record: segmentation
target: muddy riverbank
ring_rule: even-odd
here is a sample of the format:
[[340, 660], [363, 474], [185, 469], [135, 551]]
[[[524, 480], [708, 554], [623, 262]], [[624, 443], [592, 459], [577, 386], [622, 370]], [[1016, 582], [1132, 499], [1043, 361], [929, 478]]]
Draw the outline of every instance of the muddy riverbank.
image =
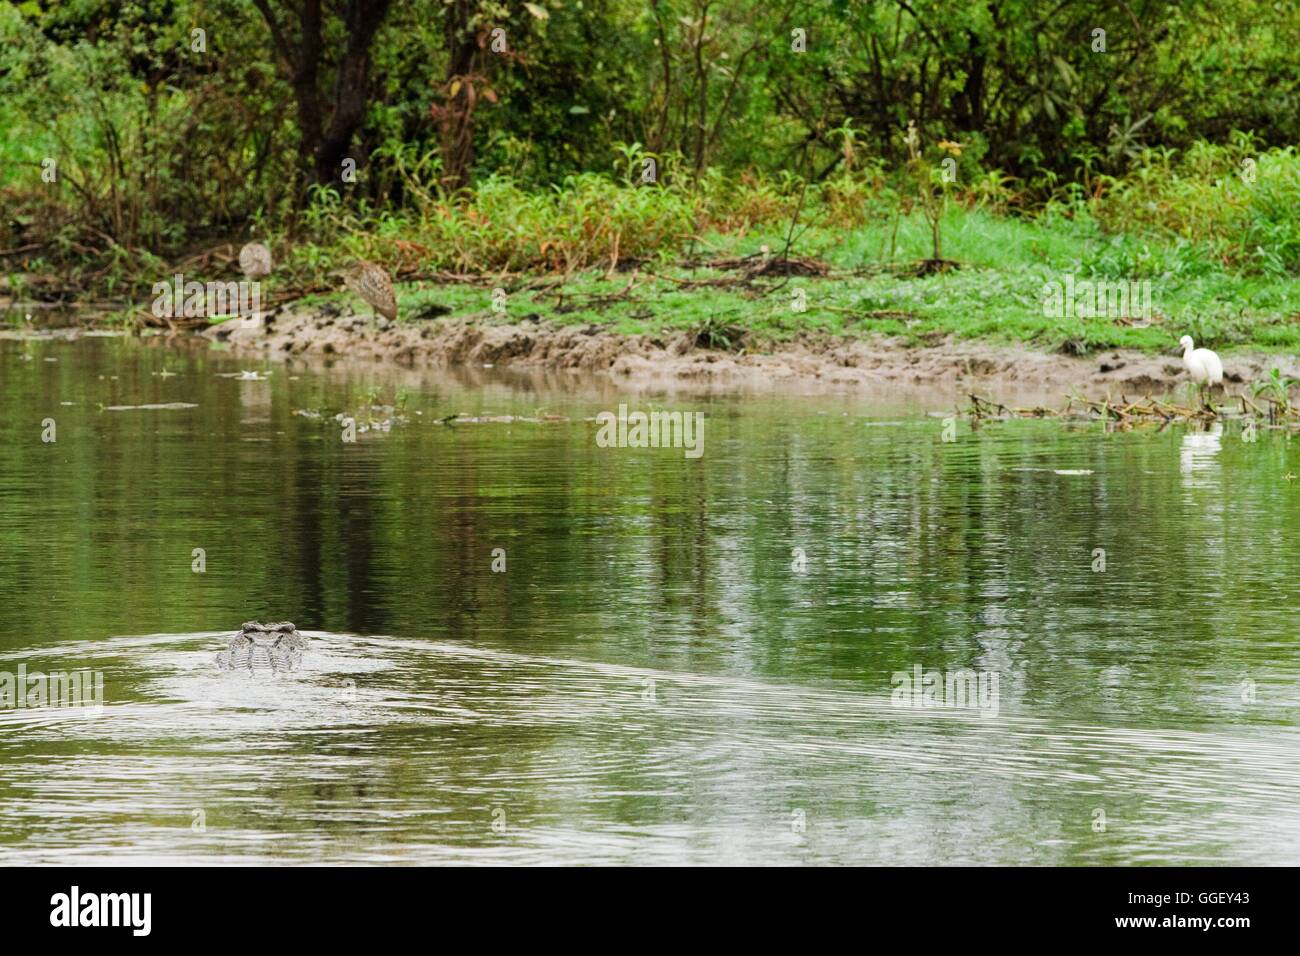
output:
[[[687, 331], [669, 335], [622, 335], [594, 325], [565, 325], [527, 317], [507, 325], [490, 314], [398, 324], [327, 307], [317, 310], [285, 309], [257, 322], [226, 322], [192, 334], [159, 337], [169, 343], [192, 347], [218, 343], [242, 355], [292, 363], [387, 363], [406, 368], [511, 369], [526, 372], [605, 378], [617, 386], [689, 391], [844, 391], [875, 395], [921, 392], [947, 396], [974, 390], [1001, 400], [1056, 400], [1071, 392], [1090, 396], [1164, 394], [1189, 381], [1179, 355], [1110, 350], [1076, 357], [1021, 346], [951, 338], [923, 348], [886, 338], [856, 339], [813, 334], [736, 351], [702, 347]], [[1289, 377], [1300, 378], [1300, 356], [1233, 351], [1224, 355], [1228, 391], [1233, 392], [1267, 376], [1275, 366]], [[52, 335], [74, 337], [101, 332], [73, 329], [2, 332], [4, 336]]]
[[[1021, 346], [952, 339], [927, 347], [912, 347], [895, 340], [804, 335], [790, 341], [737, 352], [701, 347], [687, 331], [672, 336], [622, 335], [594, 326], [564, 325], [526, 318], [510, 325], [478, 317], [398, 324], [356, 315], [285, 310], [263, 323], [232, 323], [205, 330], [204, 336], [240, 351], [278, 359], [365, 360], [412, 366], [508, 367], [601, 374], [631, 386], [650, 382], [675, 386], [806, 390], [810, 387], [878, 392], [898, 389], [949, 392], [974, 388], [1005, 397], [1020, 395], [1059, 396], [1074, 390], [1098, 395], [1164, 393], [1187, 382], [1187, 374], [1176, 352], [1162, 355], [1123, 350], [1076, 356], [1049, 353]], [[1224, 357], [1229, 390], [1263, 377], [1275, 366], [1291, 377], [1300, 377], [1297, 356], [1233, 353]]]

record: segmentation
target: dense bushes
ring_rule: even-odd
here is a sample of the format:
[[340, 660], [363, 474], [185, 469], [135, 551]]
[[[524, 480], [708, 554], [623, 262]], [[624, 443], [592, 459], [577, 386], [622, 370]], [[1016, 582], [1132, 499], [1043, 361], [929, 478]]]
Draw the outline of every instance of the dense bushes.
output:
[[[1183, 239], [1214, 259], [1247, 270], [1293, 273], [1300, 269], [1295, 142], [1300, 138], [1300, 81], [1291, 59], [1300, 42], [1300, 21], [1291, 4], [1236, 0], [1190, 5], [1173, 0], [990, 0], [966, 5], [936, 0], [727, 0], [596, 0], [508, 4], [495, 0], [413, 0], [366, 8], [385, 11], [368, 56], [346, 60], [359, 0], [29, 3], [0, 6], [0, 250], [40, 248], [40, 261], [104, 270], [187, 255], [211, 241], [258, 233], [389, 245], [372, 251], [406, 261], [418, 253], [437, 268], [554, 268], [645, 255], [711, 229], [737, 231], [803, 214], [824, 226], [847, 228], [909, 212], [918, 190], [897, 172], [904, 166], [903, 132], [914, 120], [929, 160], [954, 159], [949, 198], [1006, 213], [1049, 204], [1087, 211], [1109, 229]], [[365, 92], [363, 119], [346, 137], [356, 178], [329, 180], [335, 164], [304, 146], [303, 97], [318, 93], [326, 131], [350, 81]], [[308, 43], [295, 14], [317, 6], [323, 12], [318, 44]], [[1128, 241], [1106, 252], [1116, 263], [1142, 259], [1142, 249]], [[657, 159], [656, 184], [639, 184], [639, 160]], [[306, 88], [299, 80], [306, 50], [318, 75]], [[56, 184], [40, 178], [47, 158], [59, 164]]]
[[1112, 232], [1141, 232], [1189, 240], [1201, 246], [1226, 265], [1246, 271], [1282, 274], [1300, 272], [1300, 157], [1294, 147], [1259, 151], [1249, 136], [1236, 135], [1230, 145], [1218, 146], [1201, 143], [1182, 153], [1169, 150], [1146, 150], [1126, 177], [1104, 182], [1104, 193], [1092, 206], [1100, 222]]

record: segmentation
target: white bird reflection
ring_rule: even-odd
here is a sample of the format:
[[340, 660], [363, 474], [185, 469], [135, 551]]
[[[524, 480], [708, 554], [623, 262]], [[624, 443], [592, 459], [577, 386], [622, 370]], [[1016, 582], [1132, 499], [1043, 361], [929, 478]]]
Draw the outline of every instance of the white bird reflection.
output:
[[1203, 430], [1195, 431], [1191, 430], [1184, 436], [1180, 452], [1180, 469], [1184, 487], [1211, 487], [1217, 485], [1221, 476], [1219, 472], [1220, 465], [1219, 456], [1221, 449], [1223, 426], [1221, 422], [1212, 422]]

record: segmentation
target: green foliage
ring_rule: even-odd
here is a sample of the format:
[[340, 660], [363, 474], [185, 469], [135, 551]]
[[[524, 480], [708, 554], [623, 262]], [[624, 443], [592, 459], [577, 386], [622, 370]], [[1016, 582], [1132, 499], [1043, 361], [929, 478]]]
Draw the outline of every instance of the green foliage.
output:
[[1266, 379], [1251, 383], [1252, 394], [1257, 397], [1262, 396], [1268, 396], [1275, 400], [1284, 404], [1289, 403], [1290, 391], [1300, 385], [1296, 380], [1284, 375], [1278, 368], [1274, 367]]
[[1194, 241], [1223, 263], [1245, 270], [1279, 275], [1300, 272], [1300, 156], [1292, 146], [1260, 152], [1251, 136], [1237, 135], [1225, 146], [1198, 143], [1181, 155], [1171, 150], [1145, 150], [1134, 168], [1124, 179], [1108, 179], [1103, 195], [1093, 203], [1093, 211], [1106, 228], [1116, 232], [1139, 231]]
[[[107, 268], [147, 263], [152, 256], [174, 254], [200, 237], [224, 234], [261, 212], [286, 207], [293, 163], [271, 143], [284, 134], [282, 105], [248, 92], [273, 80], [272, 65], [236, 64], [221, 47], [222, 36], [214, 30], [208, 54], [191, 53], [189, 18], [174, 19], [146, 5], [126, 4], [101, 17], [97, 5], [54, 8], [49, 13], [0, 7], [0, 126], [7, 144], [0, 179], [14, 242], [32, 238], [48, 244], [59, 259]], [[48, 162], [57, 177], [51, 182], [42, 177]], [[226, 83], [220, 74], [228, 69], [239, 76]], [[96, 42], [78, 36], [89, 28]]]
[[[1040, 196], [1061, 183], [1120, 175], [1150, 147], [1188, 149], [1199, 139], [1222, 143], [1233, 129], [1251, 129], [1263, 149], [1300, 142], [1300, 84], [1291, 57], [1300, 41], [1300, 21], [1288, 5], [1256, 0], [1189, 5], [1176, 0], [1073, 0], [1047, 8], [1034, 0], [1003, 0], [955, 6], [945, 0], [864, 3], [818, 0], [709, 2], [705, 0], [590, 0], [519, 7], [493, 0], [394, 3], [373, 45], [369, 107], [354, 150], [364, 172], [349, 198], [404, 202], [394, 162], [401, 155], [425, 156], [441, 148], [433, 110], [444, 103], [456, 38], [499, 27], [507, 32], [508, 50], [481, 60], [472, 130], [474, 178], [503, 174], [527, 188], [551, 185], [572, 174], [609, 170], [621, 143], [639, 142], [658, 156], [680, 155], [683, 172], [794, 171], [817, 182], [856, 159], [898, 167], [907, 159], [899, 134], [914, 120], [928, 145], [944, 138], [964, 144], [959, 182], [974, 182], [996, 169]], [[83, 170], [106, 166], [144, 189], [165, 193], [154, 202], [191, 229], [190, 216], [240, 221], [261, 209], [278, 217], [300, 169], [291, 72], [277, 57], [267, 26], [253, 5], [232, 0], [179, 0], [169, 5], [76, 3], [6, 5], [0, 15], [0, 122], [11, 131], [4, 149], [29, 161], [47, 144], [72, 147]], [[342, 21], [330, 13], [323, 33], [331, 50], [346, 36]], [[206, 25], [208, 53], [191, 50], [191, 28]], [[165, 224], [148, 222], [141, 231], [153, 240]], [[1106, 29], [1104, 52], [1095, 48], [1097, 29]], [[326, 58], [322, 88], [335, 81]], [[283, 18], [291, 6], [271, 3]]]
[[[234, 0], [178, 1], [164, 10], [141, 2], [0, 5], [0, 249], [37, 249], [7, 267], [16, 274], [51, 270], [113, 293], [135, 295], [180, 260], [203, 272], [203, 250], [253, 235], [277, 245], [277, 280], [319, 289], [323, 274], [358, 255], [388, 264], [401, 278], [438, 272], [609, 271], [635, 260], [655, 267], [701, 247], [781, 250], [792, 236], [800, 254], [822, 254], [848, 269], [912, 261], [941, 253], [971, 268], [1000, 270], [988, 296], [956, 277], [879, 292], [882, 311], [932, 308], [930, 289], [961, 290], [961, 302], [989, 302], [970, 327], [999, 328], [997, 293], [1020, 310], [1048, 269], [1121, 279], [1149, 279], [1218, 297], [1251, 286], [1255, 312], [1294, 307], [1271, 280], [1300, 272], [1300, 91], [1289, 57], [1300, 41], [1298, 18], [1263, 0], [1224, 0], [1205, 9], [1167, 0], [1071, 0], [1047, 13], [1029, 0], [956, 6], [937, 0], [891, 3], [664, 0], [595, 0], [521, 8], [489, 0], [452, 5], [423, 0], [395, 4], [374, 42], [367, 113], [354, 142], [358, 179], [301, 189], [304, 166], [290, 75], [255, 7]], [[470, 186], [453, 190], [436, 113], [454, 81], [474, 88]], [[1230, 302], [1187, 300], [1186, 323], [1223, 342], [1289, 338], [1280, 323], [1249, 331]], [[506, 29], [508, 51], [483, 55], [476, 30]], [[472, 74], [452, 76], [455, 40], [476, 50]], [[325, 44], [335, 50], [346, 37], [336, 9], [326, 6]], [[1141, 337], [1135, 330], [1075, 330], [1084, 342]], [[208, 23], [206, 54], [191, 50], [192, 28]], [[935, 180], [942, 159], [955, 162], [956, 182]], [[58, 162], [57, 183], [40, 179], [46, 157]], [[902, 135], [911, 122], [918, 135], [911, 161]], [[1105, 52], [1094, 49], [1097, 24], [1107, 29]], [[338, 80], [325, 58], [322, 88]]]

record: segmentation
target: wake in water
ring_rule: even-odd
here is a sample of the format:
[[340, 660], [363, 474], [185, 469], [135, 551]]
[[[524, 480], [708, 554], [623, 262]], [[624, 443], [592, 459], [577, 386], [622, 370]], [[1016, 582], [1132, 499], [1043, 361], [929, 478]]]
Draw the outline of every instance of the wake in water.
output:
[[[1128, 862], [1283, 861], [1300, 847], [1300, 811], [1290, 799], [1300, 781], [1300, 737], [1292, 733], [1128, 729], [1048, 720], [1012, 706], [991, 719], [972, 712], [899, 708], [887, 696], [510, 652], [443, 642], [303, 631], [313, 648], [294, 673], [217, 673], [211, 666], [212, 633], [123, 637], [42, 650], [47, 657], [90, 658], [109, 675], [109, 703], [98, 716], [67, 709], [0, 714], [9, 743], [39, 754], [56, 742], [76, 749], [75, 760], [30, 759], [6, 775], [0, 812], [5, 832], [22, 833], [44, 820], [63, 820], [58, 841], [5, 843], [1, 852], [21, 860], [96, 859], [573, 862], [681, 862], [700, 852], [732, 862], [988, 862], [1012, 860]], [[1122, 842], [1097, 838], [1097, 820], [1125, 834]], [[488, 825], [496, 812], [508, 819], [507, 839]], [[206, 823], [201, 833], [188, 827], [189, 816], [201, 810]], [[344, 839], [373, 829], [382, 840]]]

